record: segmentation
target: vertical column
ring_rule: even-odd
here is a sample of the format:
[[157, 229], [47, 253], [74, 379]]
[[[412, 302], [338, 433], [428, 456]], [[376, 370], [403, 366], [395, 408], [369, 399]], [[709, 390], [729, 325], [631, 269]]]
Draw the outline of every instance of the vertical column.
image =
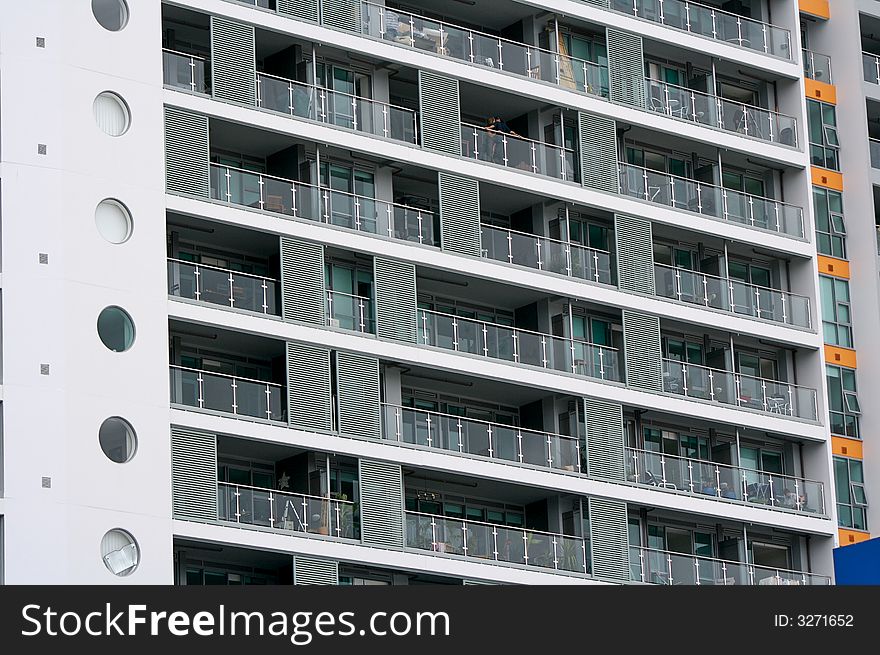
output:
[[438, 175], [440, 220], [441, 228], [441, 248], [445, 250], [480, 257], [482, 252], [481, 239], [479, 185], [478, 181], [447, 173], [441, 171]]
[[580, 112], [579, 117], [579, 140], [581, 164], [581, 181], [583, 186], [613, 193], [617, 193], [619, 189], [618, 176], [618, 157], [616, 127], [616, 122], [612, 119], [596, 115]]
[[173, 517], [206, 521], [213, 521], [217, 519], [217, 459], [215, 435], [173, 426], [171, 430], [172, 503]]
[[343, 352], [336, 352], [336, 384], [338, 399], [337, 403], [338, 429], [341, 434], [380, 439], [380, 408], [379, 363], [376, 358]]
[[339, 585], [338, 562], [334, 560], [330, 560], [319, 558], [307, 557], [299, 555], [294, 555], [293, 560], [293, 585]]
[[253, 26], [211, 16], [211, 83], [213, 97], [252, 105], [256, 104], [255, 32]]
[[588, 476], [620, 480], [625, 480], [625, 450], [622, 405], [584, 397], [584, 413], [586, 426], [587, 472]]
[[324, 246], [287, 237], [280, 237], [282, 300], [282, 317], [286, 320], [294, 320], [323, 326], [327, 325], [324, 253]]
[[402, 549], [404, 542], [404, 512], [402, 470], [401, 465], [367, 460], [359, 460], [360, 511], [361, 535], [364, 544], [389, 548]]
[[330, 350], [301, 343], [288, 342], [286, 348], [288, 384], [287, 389], [288, 422], [290, 426], [308, 430], [325, 431], [333, 431], [333, 409], [330, 366]]
[[374, 279], [376, 298], [376, 307], [377, 337], [415, 343], [417, 339], [417, 299], [415, 265], [408, 263], [378, 258], [374, 259]]
[[610, 98], [612, 102], [645, 107], [645, 68], [642, 37], [636, 34], [612, 29], [607, 29], [606, 34], [609, 75]]
[[210, 193], [209, 136], [207, 116], [199, 115], [178, 108], [164, 107], [165, 168], [166, 176], [166, 188], [167, 192], [194, 195], [207, 198]]
[[652, 225], [649, 220], [625, 215], [615, 214], [615, 232], [617, 263], [617, 275], [619, 289], [653, 295], [655, 292], [655, 280], [653, 250]]
[[623, 310], [624, 351], [626, 376], [626, 382], [628, 386], [651, 391], [662, 391], [662, 364], [660, 334], [660, 322], [659, 317]]
[[425, 71], [419, 69], [419, 93], [420, 107], [421, 141], [423, 148], [457, 155], [461, 155], [461, 133], [459, 87], [458, 80]]
[[625, 502], [607, 499], [589, 498], [589, 518], [592, 574], [597, 577], [629, 582], [630, 577], [627, 506]]

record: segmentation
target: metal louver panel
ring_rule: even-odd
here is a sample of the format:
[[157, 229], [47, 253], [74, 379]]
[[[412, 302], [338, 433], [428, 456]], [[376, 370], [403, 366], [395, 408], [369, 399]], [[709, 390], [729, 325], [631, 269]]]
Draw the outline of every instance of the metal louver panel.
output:
[[288, 342], [286, 348], [288, 383], [287, 389], [288, 421], [290, 426], [310, 430], [333, 431], [332, 399], [330, 365], [330, 350], [300, 343]]
[[281, 236], [280, 241], [281, 263], [281, 279], [282, 317], [286, 320], [294, 320], [323, 326], [327, 324], [325, 298], [326, 294], [325, 281], [324, 246]]
[[480, 257], [481, 252], [480, 203], [478, 181], [447, 173], [441, 172], [438, 174], [439, 192], [439, 206], [441, 230], [441, 246], [443, 250]]
[[642, 37], [636, 34], [612, 29], [606, 30], [610, 98], [612, 102], [627, 104], [641, 107], [645, 107], [645, 76], [643, 46]]
[[164, 117], [164, 132], [166, 167], [166, 188], [168, 192], [188, 194], [208, 198], [210, 194], [210, 178], [208, 117], [202, 115], [194, 114], [187, 111], [166, 106]]
[[419, 70], [419, 86], [420, 114], [422, 147], [431, 150], [461, 155], [461, 134], [459, 88], [458, 80]]
[[610, 0], [580, 0], [584, 3], [599, 6], [605, 8], [610, 8]]
[[662, 391], [662, 378], [660, 328], [660, 318], [624, 310], [623, 315], [624, 351], [627, 386], [654, 391]]
[[338, 565], [338, 561], [307, 557], [297, 555], [293, 557], [294, 585], [339, 585]]
[[595, 577], [624, 581], [630, 581], [627, 504], [624, 502], [605, 499], [589, 498], [589, 512], [592, 573]]
[[217, 17], [211, 16], [211, 82], [213, 97], [252, 105], [256, 104], [256, 83], [255, 36], [254, 27]]
[[362, 542], [369, 545], [391, 548], [402, 549], [404, 544], [403, 495], [402, 472], [400, 465], [359, 459], [360, 518]]
[[579, 113], [579, 139], [581, 162], [581, 178], [583, 186], [613, 193], [617, 193], [619, 188], [618, 175], [618, 164], [616, 122], [612, 119], [598, 116], [593, 114]]
[[205, 521], [216, 521], [218, 517], [216, 436], [212, 434], [171, 426], [172, 500], [173, 517]]
[[380, 409], [379, 364], [378, 359], [361, 355], [343, 352], [336, 352], [336, 366], [338, 405], [338, 429], [341, 434], [371, 438], [380, 438]]
[[377, 257], [374, 261], [374, 280], [376, 299], [376, 309], [377, 337], [415, 343], [417, 339], [417, 302], [415, 266], [410, 263], [382, 259]]
[[586, 425], [587, 459], [587, 474], [591, 477], [597, 477], [618, 480], [625, 480], [625, 456], [622, 405], [593, 399], [584, 398], [584, 413]]
[[625, 215], [615, 214], [615, 231], [617, 262], [617, 271], [618, 285], [620, 289], [653, 295], [655, 291], [655, 284], [652, 229], [652, 224], [649, 220]]
[[300, 19], [316, 22], [319, 20], [319, 13], [318, 0], [276, 0], [277, 13]]
[[360, 0], [321, 0], [321, 21], [323, 25], [345, 30], [360, 32]]

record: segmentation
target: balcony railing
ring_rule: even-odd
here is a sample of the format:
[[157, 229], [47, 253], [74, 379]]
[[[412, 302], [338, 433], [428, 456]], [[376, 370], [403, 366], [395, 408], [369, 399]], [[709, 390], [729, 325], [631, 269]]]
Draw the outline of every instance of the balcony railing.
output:
[[163, 48], [163, 81], [164, 85], [182, 89], [195, 93], [209, 93], [209, 87], [206, 76], [208, 72], [207, 62], [204, 58], [190, 54]]
[[818, 422], [817, 397], [816, 390], [783, 382], [754, 377], [733, 372], [664, 359], [663, 364], [663, 390], [668, 393], [785, 416], [794, 417]]
[[280, 315], [276, 299], [278, 282], [272, 279], [211, 266], [174, 259], [168, 259], [168, 287], [169, 295], [271, 315]]
[[481, 229], [483, 256], [489, 259], [551, 272], [604, 284], [613, 284], [610, 253], [576, 244], [482, 224]]
[[828, 84], [832, 84], [831, 58], [827, 55], [803, 49], [802, 52], [805, 78], [810, 79]]
[[875, 84], [880, 84], [880, 56], [865, 52], [862, 53], [863, 71], [863, 79], [868, 82]]
[[435, 246], [439, 246], [439, 230], [435, 230], [435, 216], [431, 211], [321, 187], [305, 184], [291, 180], [211, 163], [210, 174], [211, 198], [223, 202], [319, 222], [396, 239]]
[[354, 503], [330, 498], [276, 491], [271, 489], [218, 482], [218, 519], [244, 525], [250, 525], [284, 531], [324, 535], [340, 538], [354, 539], [358, 537], [354, 516]]
[[633, 581], [656, 584], [709, 585], [831, 585], [830, 577], [805, 572], [761, 566], [694, 555], [630, 546], [630, 566]]
[[632, 197], [705, 216], [800, 238], [804, 238], [804, 224], [802, 208], [767, 198], [755, 196], [694, 180], [619, 162], [619, 193]]
[[461, 154], [465, 157], [568, 181], [578, 181], [575, 166], [575, 155], [573, 150], [473, 125], [461, 123]]
[[327, 290], [327, 310], [328, 324], [332, 326], [363, 333], [375, 333], [375, 321], [373, 313], [373, 304], [370, 298]]
[[791, 50], [791, 36], [788, 30], [742, 16], [685, 0], [609, 0], [611, 9], [670, 27], [789, 60], [793, 58]]
[[677, 118], [775, 143], [797, 146], [797, 122], [795, 118], [766, 109], [745, 104], [656, 80], [645, 79], [646, 87], [647, 109]]
[[880, 169], [880, 140], [870, 138], [869, 141], [870, 159], [872, 168]]
[[419, 341], [425, 345], [434, 346], [514, 363], [565, 372], [608, 381], [619, 381], [618, 353], [616, 349], [579, 340], [523, 330], [518, 328], [474, 320], [427, 310], [419, 309]]
[[454, 415], [384, 404], [383, 409], [383, 436], [386, 440], [426, 447], [444, 451], [479, 456], [502, 462], [531, 465], [556, 471], [581, 472], [581, 455], [578, 438], [542, 431], [530, 430], [517, 426], [494, 423]]
[[825, 515], [824, 487], [822, 483], [797, 477], [746, 469], [731, 465], [635, 449], [626, 448], [626, 474], [629, 482], [705, 497], [756, 504], [771, 508], [821, 515]]
[[608, 67], [560, 53], [505, 39], [402, 11], [367, 2], [361, 2], [362, 33], [368, 36], [431, 53], [549, 83], [588, 94], [608, 97]]
[[277, 422], [286, 421], [285, 394], [284, 387], [275, 383], [255, 380], [174, 365], [170, 366], [170, 403], [207, 410]]
[[406, 547], [412, 549], [457, 555], [472, 559], [511, 563], [532, 567], [588, 575], [591, 570], [586, 543], [583, 538], [474, 521], [407, 511], [405, 515], [406, 523]]
[[661, 264], [655, 264], [655, 294], [662, 297], [721, 310], [735, 314], [749, 316], [761, 320], [778, 322], [808, 329], [812, 327], [809, 298], [788, 292], [746, 283], [739, 280], [715, 276]]
[[257, 73], [257, 105], [265, 109], [386, 138], [412, 143], [418, 143], [416, 113], [412, 110], [369, 99], [262, 73]]

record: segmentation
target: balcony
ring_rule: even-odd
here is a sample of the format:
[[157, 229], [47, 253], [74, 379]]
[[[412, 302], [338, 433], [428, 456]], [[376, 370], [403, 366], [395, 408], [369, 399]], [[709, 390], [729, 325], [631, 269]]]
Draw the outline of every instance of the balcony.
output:
[[362, 33], [366, 36], [464, 62], [559, 86], [571, 90], [601, 97], [608, 97], [608, 67], [560, 53], [505, 39], [402, 11], [367, 2], [361, 2], [361, 17]]
[[357, 195], [221, 165], [211, 164], [210, 181], [212, 199], [227, 203], [318, 222], [395, 239], [439, 247], [439, 233], [435, 228], [435, 215], [430, 211]]
[[370, 298], [333, 291], [327, 291], [326, 305], [328, 325], [357, 332], [375, 334], [375, 321], [373, 311], [373, 304]]
[[863, 77], [864, 81], [875, 84], [880, 84], [880, 57], [871, 53], [863, 52], [862, 54], [863, 70]]
[[466, 417], [387, 404], [383, 404], [383, 436], [385, 440], [456, 453], [484, 457], [498, 462], [530, 465], [556, 471], [581, 473], [581, 456], [578, 438], [543, 431], [529, 430], [518, 426], [498, 424]]
[[281, 385], [270, 382], [255, 380], [173, 365], [170, 368], [170, 400], [172, 404], [243, 417], [275, 422], [286, 422], [285, 388]]
[[830, 577], [805, 572], [767, 567], [694, 555], [630, 546], [630, 566], [633, 581], [646, 583], [670, 585], [674, 584], [685, 585], [831, 585]]
[[709, 497], [724, 501], [742, 502], [759, 505], [769, 508], [825, 516], [824, 488], [822, 483], [802, 478], [747, 469], [715, 462], [693, 459], [630, 448], [626, 448], [626, 475], [630, 482], [704, 498]]
[[591, 574], [586, 542], [583, 538], [461, 519], [455, 519], [436, 515], [405, 511], [406, 548], [439, 554], [456, 555], [471, 560], [500, 562], [525, 566], [531, 568], [587, 575]]
[[210, 93], [210, 87], [207, 81], [207, 75], [210, 71], [207, 60], [198, 56], [163, 48], [163, 85], [188, 91], [192, 93], [206, 94]]
[[218, 520], [246, 526], [256, 526], [286, 532], [323, 535], [346, 539], [356, 539], [355, 503], [331, 498], [276, 491], [271, 489], [219, 482], [218, 486]]
[[564, 372], [579, 376], [617, 382], [620, 378], [619, 357], [616, 349], [579, 340], [539, 333], [508, 326], [474, 320], [428, 310], [418, 309], [419, 342], [423, 344], [517, 364]]
[[677, 209], [696, 213], [706, 217], [744, 225], [756, 229], [764, 230], [801, 239], [805, 236], [802, 208], [770, 199], [712, 185], [694, 180], [619, 162], [619, 193], [631, 197]]
[[802, 52], [805, 77], [809, 79], [827, 84], [832, 84], [831, 60], [829, 56], [811, 51], [803, 48]]
[[578, 172], [575, 166], [575, 150], [558, 146], [465, 123], [461, 123], [461, 153], [464, 157], [571, 182], [577, 182]]
[[795, 118], [766, 109], [741, 103], [652, 79], [645, 79], [649, 110], [680, 119], [770, 142], [797, 147], [797, 122]]
[[789, 60], [792, 60], [791, 36], [788, 30], [715, 8], [683, 0], [610, 0], [610, 6], [612, 10], [718, 41]]
[[876, 169], [880, 169], [880, 140], [871, 138], [869, 138], [869, 144], [871, 167]]
[[275, 316], [280, 315], [280, 308], [277, 300], [280, 286], [277, 280], [216, 267], [173, 259], [168, 259], [168, 293], [172, 296]]
[[715, 276], [662, 264], [655, 264], [655, 295], [685, 303], [708, 307], [738, 315], [748, 316], [762, 321], [777, 322], [807, 329], [812, 328], [809, 298], [784, 291], [759, 286], [733, 279]]
[[412, 110], [291, 80], [257, 72], [257, 106], [271, 111], [365, 133], [372, 135], [413, 144], [418, 144], [418, 135], [416, 113]]
[[818, 422], [817, 390], [783, 382], [754, 377], [733, 372], [664, 359], [662, 364], [663, 374], [663, 390], [667, 393], [778, 415]]
[[481, 226], [482, 253], [485, 258], [590, 281], [601, 284], [612, 285], [611, 253], [549, 238], [486, 225]]

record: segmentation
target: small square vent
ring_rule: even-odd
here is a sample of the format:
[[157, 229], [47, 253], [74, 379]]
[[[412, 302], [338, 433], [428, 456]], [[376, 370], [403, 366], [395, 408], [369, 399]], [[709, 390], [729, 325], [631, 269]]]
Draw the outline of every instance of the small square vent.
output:
[[39, 253], [39, 263], [43, 265], [48, 265], [49, 261], [49, 257], [48, 253]]
[[45, 48], [45, 38], [43, 37], [36, 37], [36, 47], [41, 48]]
[[40, 374], [48, 376], [50, 373], [50, 365], [48, 364], [40, 364]]
[[46, 155], [47, 153], [47, 145], [45, 144], [38, 144], [38, 155]]
[[51, 477], [45, 477], [45, 476], [41, 478], [42, 489], [43, 488], [47, 489], [51, 488]]

